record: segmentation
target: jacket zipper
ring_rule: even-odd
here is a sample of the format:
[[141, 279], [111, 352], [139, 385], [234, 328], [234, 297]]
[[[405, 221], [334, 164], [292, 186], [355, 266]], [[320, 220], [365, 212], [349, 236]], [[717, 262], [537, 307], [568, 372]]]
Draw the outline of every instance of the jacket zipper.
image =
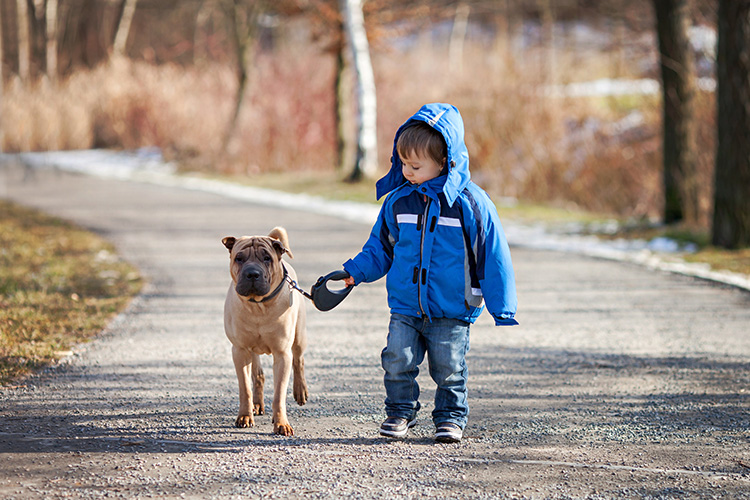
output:
[[426, 270], [423, 266], [423, 256], [425, 235], [427, 226], [427, 219], [431, 201], [432, 200], [428, 197], [426, 201], [426, 205], [423, 217], [423, 221], [421, 233], [419, 267], [420, 270], [417, 278], [418, 282], [418, 302], [422, 316], [427, 316], [422, 302], [421, 291], [423, 285], [426, 285]]

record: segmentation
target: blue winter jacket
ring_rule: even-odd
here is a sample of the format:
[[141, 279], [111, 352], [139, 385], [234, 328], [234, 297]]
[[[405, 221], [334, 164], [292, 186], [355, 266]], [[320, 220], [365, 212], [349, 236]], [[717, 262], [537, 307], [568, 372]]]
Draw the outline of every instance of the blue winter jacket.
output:
[[[361, 252], [344, 264], [344, 268], [354, 279], [356, 284], [375, 281], [387, 274], [388, 303], [392, 312], [418, 317], [459, 319], [473, 323], [482, 311], [484, 302], [498, 325], [516, 325], [515, 315], [517, 304], [514, 275], [509, 248], [494, 204], [483, 190], [470, 180], [468, 151], [464, 143], [463, 122], [458, 109], [450, 104], [426, 104], [399, 128], [395, 137], [390, 172], [377, 182], [377, 198], [388, 194], [370, 235]], [[402, 164], [396, 149], [397, 139], [404, 128], [416, 121], [426, 122], [443, 135], [447, 145], [448, 173], [419, 185], [410, 184], [402, 175]]]

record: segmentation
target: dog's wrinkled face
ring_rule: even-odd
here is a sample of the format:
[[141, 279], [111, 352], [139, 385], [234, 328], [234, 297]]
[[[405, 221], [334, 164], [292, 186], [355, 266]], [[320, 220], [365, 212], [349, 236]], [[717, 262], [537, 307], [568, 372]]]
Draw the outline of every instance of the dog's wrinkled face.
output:
[[284, 245], [279, 241], [269, 237], [261, 236], [252, 236], [239, 238], [228, 237], [221, 240], [230, 251], [230, 267], [232, 278], [235, 283], [235, 290], [240, 296], [247, 297], [251, 296], [260, 297], [268, 294], [272, 289], [272, 285], [278, 285], [279, 280], [283, 277], [283, 270], [281, 266], [281, 256], [285, 251]]

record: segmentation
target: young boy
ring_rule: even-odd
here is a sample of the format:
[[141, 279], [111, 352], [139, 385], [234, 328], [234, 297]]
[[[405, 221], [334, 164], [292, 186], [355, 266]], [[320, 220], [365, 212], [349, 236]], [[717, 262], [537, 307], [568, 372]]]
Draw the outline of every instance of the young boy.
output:
[[350, 286], [375, 281], [387, 274], [388, 301], [391, 313], [387, 344], [381, 355], [386, 393], [385, 403], [387, 418], [380, 427], [380, 435], [403, 438], [416, 421], [419, 404], [418, 368], [427, 353], [430, 375], [437, 385], [433, 417], [437, 442], [457, 442], [461, 440], [469, 412], [466, 386], [468, 371], [464, 357], [469, 348], [469, 327], [481, 313], [484, 302], [498, 325], [515, 325], [516, 298], [514, 274], [508, 245], [494, 205], [485, 192], [470, 180], [468, 152], [464, 143], [463, 122], [457, 107], [439, 103], [425, 105], [399, 128], [395, 136], [391, 170], [377, 184], [377, 198], [388, 194], [369, 238], [360, 253], [342, 265], [351, 276], [344, 281]]

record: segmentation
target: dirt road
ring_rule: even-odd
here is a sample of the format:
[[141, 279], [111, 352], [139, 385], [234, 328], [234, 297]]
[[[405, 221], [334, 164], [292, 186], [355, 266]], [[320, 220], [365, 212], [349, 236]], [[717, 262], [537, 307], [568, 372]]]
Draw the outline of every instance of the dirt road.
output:
[[[24, 179], [23, 172], [6, 166], [0, 176], [7, 197], [75, 221], [104, 235], [150, 280], [143, 294], [95, 341], [81, 347], [70, 360], [29, 381], [27, 388], [0, 391], [0, 498], [114, 497], [287, 498], [750, 498], [750, 293], [624, 264], [558, 253], [512, 248], [517, 277], [520, 327], [496, 328], [486, 313], [473, 328], [469, 357], [471, 417], [462, 444], [434, 444], [430, 416], [433, 385], [424, 369], [421, 377], [423, 409], [417, 426], [403, 442], [378, 437], [384, 399], [379, 354], [384, 344], [388, 314], [383, 283], [359, 286], [336, 310], [323, 314], [308, 305], [310, 346], [305, 357], [311, 400], [300, 408], [289, 398], [289, 417], [297, 435], [287, 438], [272, 435], [270, 416], [259, 417], [257, 427], [239, 430], [232, 427], [237, 409], [236, 381], [222, 324], [223, 299], [228, 283], [228, 255], [220, 240], [224, 235], [265, 234], [276, 224], [288, 228], [300, 282], [305, 288], [359, 250], [370, 227], [336, 218], [256, 205], [201, 192], [43, 171]], [[270, 358], [264, 356], [270, 405]]]

